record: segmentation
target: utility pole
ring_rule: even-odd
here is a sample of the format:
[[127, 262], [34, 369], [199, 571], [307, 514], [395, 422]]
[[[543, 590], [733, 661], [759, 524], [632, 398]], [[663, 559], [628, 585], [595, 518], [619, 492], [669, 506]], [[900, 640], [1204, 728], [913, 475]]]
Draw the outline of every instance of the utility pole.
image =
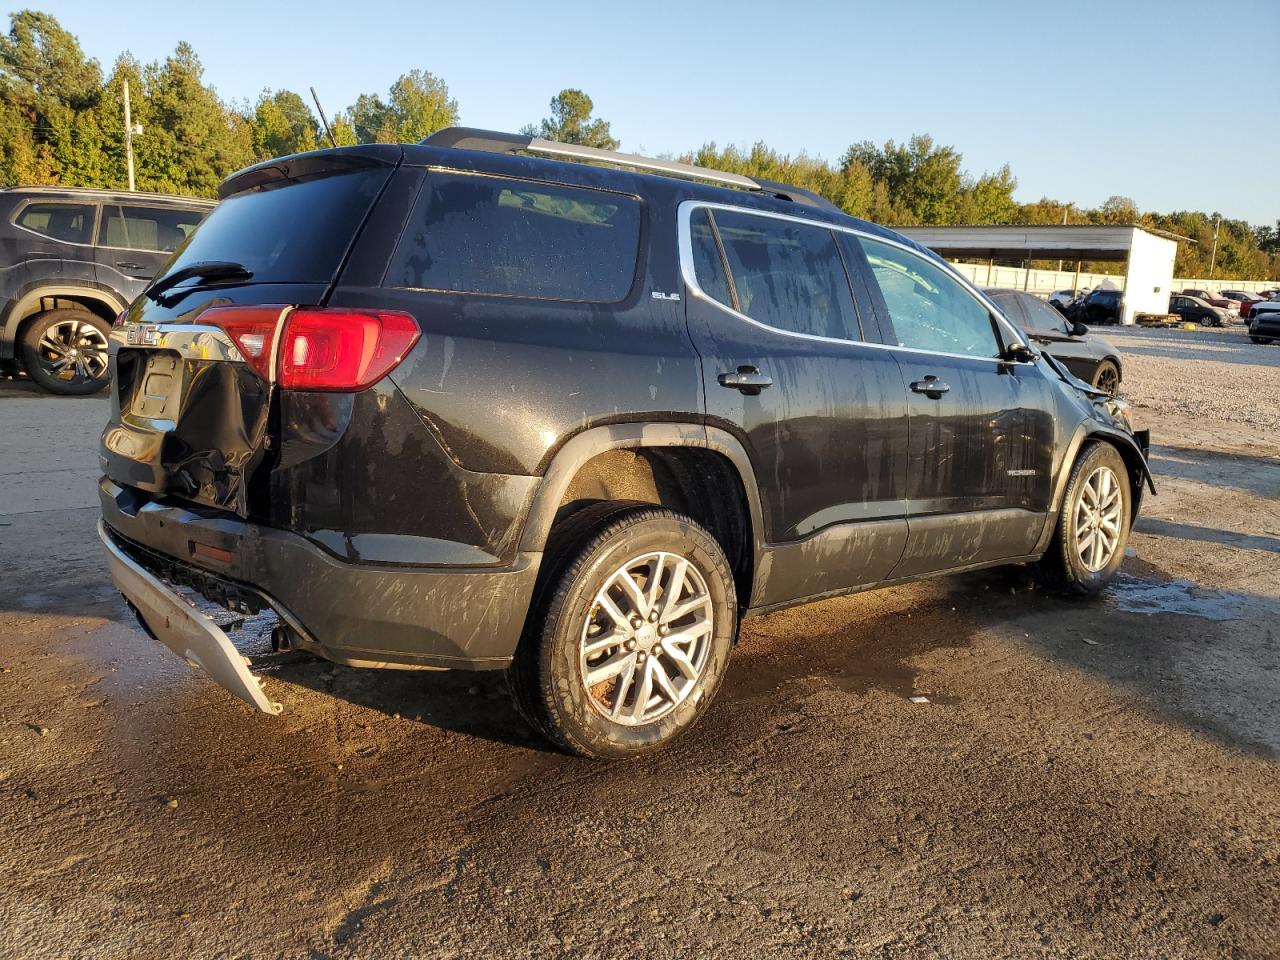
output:
[[1218, 243], [1220, 220], [1220, 216], [1215, 214], [1215, 228], [1214, 233], [1209, 276], [1209, 280], [1212, 281], [1214, 277], [1216, 262], [1216, 251]]
[[136, 191], [133, 149], [133, 138], [134, 132], [131, 115], [129, 83], [126, 79], [123, 84], [125, 144], [127, 162], [128, 190], [132, 192]]
[[[1062, 225], [1066, 227], [1068, 218], [1068, 212], [1071, 205], [1069, 204], [1064, 207], [1062, 217]], [[1063, 271], [1063, 263], [1062, 259], [1059, 259], [1057, 269], [1059, 273]]]

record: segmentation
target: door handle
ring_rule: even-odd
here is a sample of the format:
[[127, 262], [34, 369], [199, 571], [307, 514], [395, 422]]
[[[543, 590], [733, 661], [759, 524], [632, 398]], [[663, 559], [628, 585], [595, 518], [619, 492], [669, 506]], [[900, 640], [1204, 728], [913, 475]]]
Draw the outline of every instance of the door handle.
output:
[[914, 392], [926, 395], [932, 399], [938, 399], [950, 390], [950, 386], [933, 375], [927, 375], [924, 380], [912, 382], [909, 388]]
[[749, 365], [743, 365], [738, 367], [736, 371], [731, 373], [720, 373], [717, 378], [720, 385], [728, 388], [737, 389], [745, 395], [758, 395], [763, 389], [772, 385], [773, 381], [768, 375], [761, 373], [757, 367]]
[[139, 263], [130, 261], [117, 261], [115, 266], [125, 269], [141, 269], [143, 265]]

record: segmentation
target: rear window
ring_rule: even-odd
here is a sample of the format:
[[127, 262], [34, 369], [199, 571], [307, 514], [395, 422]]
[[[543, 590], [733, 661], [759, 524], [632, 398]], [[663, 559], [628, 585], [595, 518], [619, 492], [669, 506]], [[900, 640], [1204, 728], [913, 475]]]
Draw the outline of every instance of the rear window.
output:
[[205, 261], [231, 261], [252, 270], [254, 283], [327, 283], [333, 279], [352, 240], [391, 172], [387, 167], [323, 177], [235, 195], [222, 201], [203, 221], [164, 272]]
[[385, 284], [396, 287], [571, 301], [615, 303], [626, 297], [634, 282], [639, 244], [640, 204], [635, 198], [601, 191], [499, 178], [434, 174], [429, 177], [392, 260]]

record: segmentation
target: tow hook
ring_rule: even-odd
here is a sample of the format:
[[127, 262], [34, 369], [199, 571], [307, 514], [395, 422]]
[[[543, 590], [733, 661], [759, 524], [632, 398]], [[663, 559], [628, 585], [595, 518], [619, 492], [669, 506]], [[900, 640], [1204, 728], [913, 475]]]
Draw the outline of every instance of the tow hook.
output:
[[284, 653], [294, 651], [293, 636], [293, 632], [285, 623], [279, 623], [272, 629], [271, 636], [271, 644], [273, 652], [278, 653]]

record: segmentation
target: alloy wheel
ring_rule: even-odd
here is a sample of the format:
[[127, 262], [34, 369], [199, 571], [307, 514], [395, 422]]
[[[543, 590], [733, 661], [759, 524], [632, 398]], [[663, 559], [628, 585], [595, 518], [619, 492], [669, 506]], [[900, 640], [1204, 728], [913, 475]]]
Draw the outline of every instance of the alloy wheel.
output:
[[1095, 386], [1099, 389], [1113, 396], [1116, 394], [1119, 384], [1119, 379], [1116, 370], [1108, 364], [1099, 372]]
[[1090, 473], [1083, 486], [1076, 506], [1075, 523], [1076, 550], [1080, 560], [1087, 570], [1095, 573], [1106, 567], [1112, 560], [1120, 542], [1123, 500], [1120, 482], [1113, 470], [1106, 466], [1100, 466]]
[[108, 366], [108, 345], [106, 336], [94, 324], [74, 319], [65, 319], [50, 325], [38, 340], [39, 363], [50, 376], [65, 381], [92, 381], [106, 379]]
[[714, 627], [714, 607], [703, 573], [687, 558], [667, 552], [651, 552], [627, 561], [612, 573], [597, 592], [585, 619], [580, 638], [580, 675], [592, 707], [610, 721], [635, 727], [655, 721], [671, 712], [691, 695], [708, 664]]

